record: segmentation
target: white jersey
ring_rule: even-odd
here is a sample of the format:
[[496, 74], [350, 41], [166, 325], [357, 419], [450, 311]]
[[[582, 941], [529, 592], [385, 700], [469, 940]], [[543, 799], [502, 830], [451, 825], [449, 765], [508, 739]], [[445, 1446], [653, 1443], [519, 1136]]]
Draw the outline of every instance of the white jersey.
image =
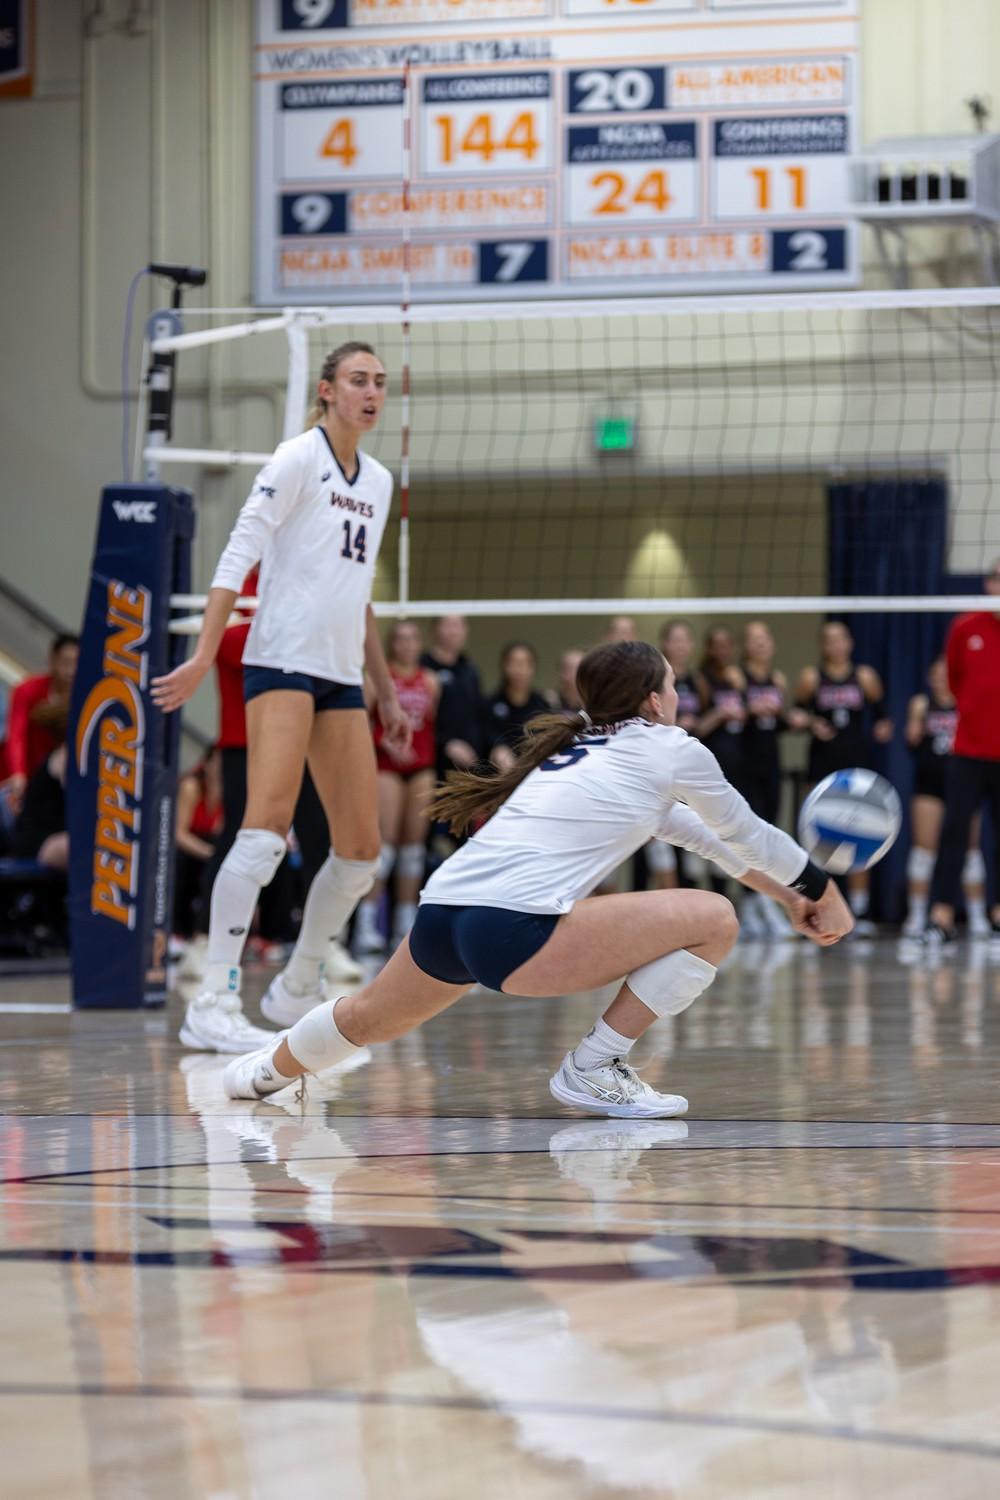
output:
[[635, 718], [610, 733], [587, 733], [531, 772], [490, 820], [432, 874], [421, 894], [421, 902], [451, 905], [489, 905], [518, 911], [560, 914], [567, 911], [653, 836], [709, 858], [735, 878], [755, 868], [787, 886], [804, 870], [808, 854], [787, 835], [759, 818], [725, 778], [713, 753], [681, 729]]
[[257, 477], [217, 567], [212, 586], [240, 591], [247, 573], [260, 561], [259, 603], [245, 646], [243, 663], [306, 673], [341, 684], [363, 683], [366, 612], [374, 580], [376, 560], [391, 506], [392, 478], [385, 467], [359, 449], [357, 477], [351, 482], [344, 476], [323, 427], [317, 426], [282, 444]]

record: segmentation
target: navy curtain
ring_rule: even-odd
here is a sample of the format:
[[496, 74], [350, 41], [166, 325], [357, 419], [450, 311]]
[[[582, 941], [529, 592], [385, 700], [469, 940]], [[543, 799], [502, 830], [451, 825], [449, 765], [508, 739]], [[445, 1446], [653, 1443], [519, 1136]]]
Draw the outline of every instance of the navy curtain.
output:
[[[830, 485], [828, 489], [828, 588], [831, 595], [934, 595], [949, 591], [946, 563], [948, 496], [944, 480], [928, 478], [909, 480], [868, 480]], [[875, 666], [885, 685], [887, 707], [896, 727], [892, 744], [879, 750], [879, 768], [898, 790], [906, 812], [913, 785], [912, 761], [903, 736], [908, 698], [926, 687], [926, 669], [943, 645], [950, 617], [929, 612], [910, 614], [886, 613], [851, 613], [844, 616], [855, 638], [855, 660]], [[873, 876], [873, 913], [884, 920], [900, 920], [905, 903], [905, 864], [909, 847], [908, 820], [904, 815], [903, 834]]]

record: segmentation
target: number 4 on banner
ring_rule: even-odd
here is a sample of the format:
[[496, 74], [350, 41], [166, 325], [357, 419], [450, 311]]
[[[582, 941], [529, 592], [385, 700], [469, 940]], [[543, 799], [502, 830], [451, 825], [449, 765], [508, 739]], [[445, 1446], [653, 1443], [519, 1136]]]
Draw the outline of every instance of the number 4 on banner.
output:
[[345, 168], [350, 168], [359, 154], [359, 150], [355, 144], [353, 122], [349, 117], [336, 122], [330, 130], [322, 144], [320, 151], [321, 157], [339, 159]]

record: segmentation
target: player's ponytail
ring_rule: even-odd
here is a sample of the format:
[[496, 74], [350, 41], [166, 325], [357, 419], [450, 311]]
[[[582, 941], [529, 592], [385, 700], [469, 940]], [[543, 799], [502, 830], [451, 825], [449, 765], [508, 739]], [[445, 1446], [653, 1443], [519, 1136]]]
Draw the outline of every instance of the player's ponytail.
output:
[[[354, 354], [363, 353], [378, 357], [374, 348], [368, 343], [361, 341], [348, 341], [334, 349], [325, 359], [320, 372], [319, 380], [331, 382], [335, 379], [337, 368], [342, 360]], [[326, 414], [327, 402], [317, 394], [309, 411], [306, 421], [307, 430], [319, 424]]]
[[576, 686], [585, 706], [583, 711], [570, 717], [546, 713], [526, 724], [514, 767], [504, 773], [451, 772], [427, 810], [431, 820], [444, 823], [457, 835], [496, 812], [531, 771], [546, 760], [569, 748], [578, 736], [611, 732], [622, 722], [634, 718], [648, 695], [662, 689], [665, 673], [664, 657], [654, 647], [642, 642], [620, 642], [597, 647], [584, 656], [577, 671]]

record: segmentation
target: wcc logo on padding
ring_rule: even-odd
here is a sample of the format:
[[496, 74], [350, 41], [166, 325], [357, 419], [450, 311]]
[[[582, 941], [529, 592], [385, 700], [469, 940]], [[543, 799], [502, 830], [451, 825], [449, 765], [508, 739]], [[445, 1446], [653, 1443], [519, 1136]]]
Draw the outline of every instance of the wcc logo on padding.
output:
[[86, 777], [93, 758], [97, 762], [95, 834], [90, 890], [90, 911], [134, 930], [140, 857], [140, 803], [142, 795], [146, 734], [145, 713], [142, 694], [147, 684], [151, 593], [145, 586], [131, 587], [117, 580], [107, 581], [103, 674], [88, 694], [77, 719], [75, 747], [79, 777]]

